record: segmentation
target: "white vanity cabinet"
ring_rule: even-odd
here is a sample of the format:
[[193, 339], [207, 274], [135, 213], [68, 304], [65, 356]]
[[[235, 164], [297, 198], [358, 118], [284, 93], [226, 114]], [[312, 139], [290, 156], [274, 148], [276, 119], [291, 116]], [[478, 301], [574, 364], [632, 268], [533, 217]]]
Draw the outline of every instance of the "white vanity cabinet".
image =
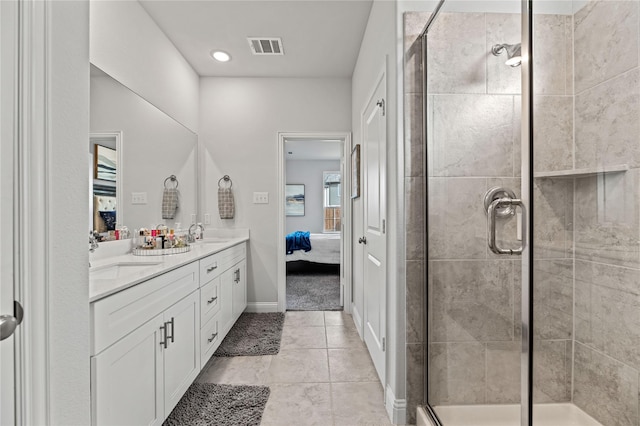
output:
[[125, 289], [94, 301], [90, 308], [92, 324], [91, 343], [91, 389], [93, 425], [161, 425], [176, 405], [218, 347], [226, 334], [246, 307], [246, 243], [242, 242], [216, 253], [200, 258]]
[[201, 368], [203, 368], [218, 347], [225, 336], [246, 307], [246, 279], [243, 279], [247, 268], [239, 265], [246, 265], [246, 243], [239, 244], [200, 260], [200, 266], [201, 280], [206, 281], [201, 289]]
[[164, 315], [167, 322], [167, 338], [165, 339], [167, 347], [164, 351], [164, 386], [165, 412], [167, 416], [173, 409], [201, 371], [200, 358], [200, 335], [199, 331], [200, 325], [199, 317], [200, 299], [197, 290], [167, 310]]
[[93, 303], [91, 309], [94, 330], [92, 342], [94, 355], [91, 359], [92, 379], [91, 384], [92, 406], [92, 422], [96, 425], [140, 425], [161, 424], [200, 372], [200, 300], [198, 290], [199, 272], [196, 263], [184, 266]]
[[92, 425], [161, 425], [164, 418], [163, 353], [160, 344], [163, 334], [160, 328], [165, 322], [161, 313], [98, 355], [91, 358]]
[[232, 302], [233, 300], [232, 308], [233, 322], [235, 322], [246, 308], [247, 306], [246, 287], [246, 260], [243, 260], [232, 268], [233, 269]]

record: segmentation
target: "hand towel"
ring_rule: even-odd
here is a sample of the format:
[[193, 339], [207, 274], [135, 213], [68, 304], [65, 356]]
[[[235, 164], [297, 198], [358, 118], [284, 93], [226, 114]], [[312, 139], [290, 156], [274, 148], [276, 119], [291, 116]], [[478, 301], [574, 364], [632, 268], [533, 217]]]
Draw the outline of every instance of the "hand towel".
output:
[[233, 192], [232, 194], [231, 188], [218, 188], [218, 205], [220, 217], [222, 219], [233, 219], [235, 210]]
[[178, 193], [177, 188], [165, 188], [163, 192], [162, 209], [162, 219], [175, 219], [175, 214], [178, 208]]

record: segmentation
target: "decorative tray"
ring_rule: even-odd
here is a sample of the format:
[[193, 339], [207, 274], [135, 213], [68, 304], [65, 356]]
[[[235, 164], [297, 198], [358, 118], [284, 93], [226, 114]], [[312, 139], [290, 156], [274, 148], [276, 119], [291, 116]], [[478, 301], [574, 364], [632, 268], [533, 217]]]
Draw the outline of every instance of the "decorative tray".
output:
[[133, 248], [133, 255], [140, 256], [151, 256], [168, 255], [184, 253], [191, 251], [191, 246], [187, 246], [183, 247], [164, 249], [153, 249]]

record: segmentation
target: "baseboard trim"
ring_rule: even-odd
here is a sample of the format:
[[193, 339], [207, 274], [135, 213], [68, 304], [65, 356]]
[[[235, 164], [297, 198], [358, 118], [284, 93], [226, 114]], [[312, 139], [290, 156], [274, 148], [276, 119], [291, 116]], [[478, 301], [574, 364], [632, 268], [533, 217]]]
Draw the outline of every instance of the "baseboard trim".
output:
[[251, 302], [253, 303], [248, 303], [245, 312], [252, 313], [259, 313], [278, 312], [278, 302]]
[[351, 311], [353, 320], [361, 339], [364, 339], [363, 331], [362, 318], [355, 304], [352, 304], [352, 308]]
[[385, 407], [388, 415], [392, 423], [398, 425], [402, 425], [406, 424], [407, 415], [407, 401], [404, 399], [397, 400], [391, 388], [387, 384], [385, 395]]

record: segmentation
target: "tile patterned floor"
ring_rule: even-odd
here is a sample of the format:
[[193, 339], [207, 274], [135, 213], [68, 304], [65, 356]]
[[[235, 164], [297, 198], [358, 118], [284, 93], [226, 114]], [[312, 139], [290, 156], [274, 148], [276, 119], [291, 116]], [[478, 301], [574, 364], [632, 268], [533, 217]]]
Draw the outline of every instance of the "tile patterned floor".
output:
[[286, 312], [280, 353], [276, 355], [251, 357], [212, 358], [199, 376], [198, 381], [215, 383], [269, 385], [271, 393], [261, 423], [266, 426], [311, 425], [327, 426], [358, 425], [377, 426], [390, 425], [383, 403], [383, 390], [365, 346], [359, 337], [350, 315], [337, 311]]

